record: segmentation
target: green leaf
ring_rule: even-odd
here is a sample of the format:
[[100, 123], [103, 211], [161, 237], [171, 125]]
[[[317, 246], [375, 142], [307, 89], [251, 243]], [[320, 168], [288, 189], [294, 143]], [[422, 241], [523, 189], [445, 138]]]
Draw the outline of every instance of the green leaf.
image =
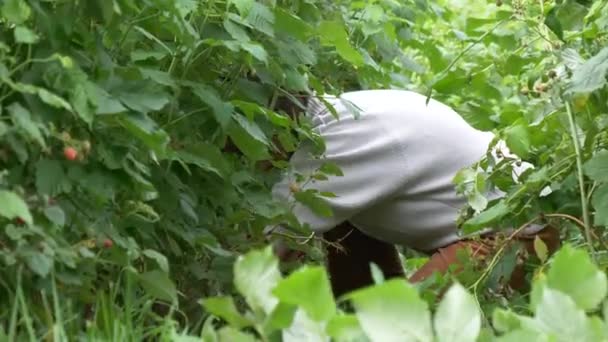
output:
[[477, 230], [489, 227], [491, 224], [496, 222], [508, 214], [511, 213], [511, 209], [507, 203], [503, 200], [502, 200], [496, 204], [478, 215], [466, 221], [463, 226], [463, 229], [466, 234], [474, 232]]
[[30, 111], [24, 107], [19, 103], [13, 103], [7, 108], [15, 125], [19, 126], [23, 131], [28, 138], [36, 141], [41, 147], [46, 147], [46, 143], [42, 133], [39, 126], [36, 122], [32, 120]]
[[518, 124], [513, 126], [509, 127], [504, 131], [505, 135], [505, 141], [507, 145], [511, 152], [515, 153], [519, 157], [525, 159], [528, 155], [530, 151], [530, 136], [528, 128], [525, 124]]
[[39, 252], [28, 253], [26, 257], [26, 261], [29, 268], [35, 273], [41, 277], [46, 277], [50, 272], [53, 266], [53, 258], [46, 254]]
[[150, 296], [172, 303], [177, 302], [177, 290], [174, 284], [168, 275], [168, 274], [160, 270], [154, 270], [139, 274], [136, 274], [136, 276], [142, 286]]
[[219, 342], [256, 342], [257, 340], [252, 336], [236, 329], [230, 326], [221, 328], [218, 332], [219, 338]]
[[312, 31], [312, 27], [307, 23], [298, 17], [284, 10], [277, 6], [275, 9], [275, 32], [280, 32], [288, 34], [304, 42], [310, 35]]
[[273, 294], [282, 302], [301, 307], [305, 310], [309, 317], [317, 321], [325, 321], [330, 319], [336, 312], [336, 307], [327, 275], [323, 267], [315, 267], [305, 266], [300, 269], [281, 281], [273, 290]]
[[237, 124], [241, 126], [252, 138], [266, 145], [270, 144], [269, 143], [267, 137], [257, 124], [240, 115], [234, 115], [233, 117]]
[[460, 284], [455, 283], [447, 292], [438, 307], [434, 319], [434, 326], [437, 338], [437, 341], [454, 342], [476, 341], [481, 329], [481, 315], [474, 297], [469, 294]]
[[36, 164], [36, 174], [35, 183], [39, 194], [54, 195], [60, 192], [61, 189], [64, 182], [66, 183], [65, 174], [60, 162], [56, 160], [41, 159]]
[[543, 290], [542, 298], [537, 308], [535, 316], [536, 326], [542, 331], [555, 337], [559, 341], [586, 341], [590, 342], [599, 340], [593, 338], [593, 331], [590, 320], [586, 316], [584, 311], [577, 307], [572, 298], [558, 291], [547, 288]]
[[199, 143], [193, 146], [189, 146], [182, 150], [174, 151], [173, 154], [175, 158], [189, 164], [193, 164], [207, 171], [213, 172], [222, 178], [226, 178], [230, 172], [230, 167], [227, 161], [218, 147], [214, 145], [206, 143]]
[[608, 150], [602, 150], [594, 155], [590, 160], [585, 163], [584, 168], [585, 173], [593, 180], [599, 182], [608, 182]]
[[27, 3], [23, 0], [4, 0], [2, 8], [2, 14], [4, 18], [11, 22], [15, 24], [21, 24], [29, 18], [31, 14], [31, 10]]
[[572, 248], [570, 245], [564, 245], [556, 255], [547, 276], [547, 283], [549, 287], [560, 291], [572, 297], [578, 306], [585, 310], [591, 310], [597, 307], [606, 296], [608, 289], [608, 283], [605, 273], [599, 270], [597, 266], [593, 263], [585, 251]]
[[348, 315], [341, 315], [335, 316], [328, 322], [326, 330], [328, 334], [338, 342], [365, 342], [370, 341], [362, 329], [356, 316], [347, 314]]
[[13, 192], [4, 190], [0, 190], [0, 203], [3, 203], [0, 206], [0, 215], [9, 219], [14, 219], [19, 218], [31, 225], [33, 222], [32, 216], [26, 203], [20, 196]]
[[267, 52], [262, 45], [255, 43], [247, 42], [243, 42], [245, 43], [241, 43], [240, 47], [244, 50], [248, 52], [254, 57], [260, 61], [266, 64], [268, 61], [268, 54]]
[[143, 91], [137, 92], [131, 91], [117, 95], [123, 104], [135, 111], [146, 114], [152, 111], [158, 111], [165, 107], [169, 102], [169, 98], [167, 94], [161, 91]]
[[143, 255], [155, 261], [158, 265], [160, 269], [164, 272], [168, 274], [169, 272], [169, 264], [167, 258], [162, 254], [154, 250], [148, 249], [143, 250]]
[[596, 189], [593, 195], [592, 200], [592, 205], [595, 210], [594, 219], [594, 224], [600, 226], [608, 226], [608, 184], [604, 184]]
[[242, 316], [236, 307], [232, 297], [226, 296], [221, 297], [215, 297], [209, 298], [202, 300], [202, 304], [205, 309], [212, 314], [218, 317], [223, 319], [227, 322], [232, 326], [238, 329], [249, 326], [252, 324], [249, 320]]
[[373, 287], [356, 291], [347, 296], [351, 299], [356, 310], [356, 315], [362, 328], [372, 341], [433, 341], [430, 313], [427, 304], [419, 297], [416, 289], [403, 280], [394, 279]]
[[604, 47], [599, 53], [588, 60], [574, 71], [568, 88], [568, 93], [590, 93], [605, 86], [606, 82], [606, 75], [608, 71], [608, 47]]
[[202, 84], [188, 83], [191, 88], [193, 93], [204, 103], [209, 106], [212, 110], [216, 120], [221, 126], [221, 127], [226, 128], [230, 122], [234, 108], [231, 104], [222, 100], [219, 94], [215, 89], [206, 85]]
[[333, 212], [330, 205], [328, 203], [323, 197], [318, 196], [314, 190], [307, 190], [305, 191], [297, 191], [294, 195], [295, 200], [303, 204], [308, 208], [312, 210], [316, 215], [323, 217], [329, 217], [333, 216]]
[[293, 322], [297, 307], [284, 303], [279, 302], [275, 307], [271, 314], [269, 316], [267, 321], [267, 325], [272, 329], [284, 329], [289, 327]]
[[545, 18], [545, 24], [559, 39], [563, 41], [564, 40], [563, 33], [563, 29], [561, 23], [557, 17], [557, 12], [560, 6], [556, 6], [551, 9], [547, 14]]
[[238, 147], [241, 152], [251, 160], [254, 161], [269, 159], [270, 157], [268, 150], [267, 143], [265, 140], [265, 136], [259, 131], [259, 127], [253, 124], [249, 125], [246, 119], [243, 118], [235, 124], [230, 125], [228, 132], [229, 135], [234, 144]]
[[39, 41], [39, 37], [35, 32], [24, 26], [17, 26], [14, 31], [15, 40], [19, 43], [29, 44], [33, 44]]
[[146, 115], [141, 113], [130, 113], [125, 115], [120, 116], [118, 120], [123, 127], [137, 138], [139, 139], [150, 148], [156, 152], [159, 156], [164, 157], [166, 152], [166, 147], [169, 141], [169, 137], [165, 131], [158, 127], [157, 123]]
[[345, 29], [343, 24], [337, 21], [324, 21], [319, 26], [317, 30], [320, 39], [323, 45], [335, 47], [336, 50], [340, 56], [355, 66], [360, 66], [364, 64], [364, 58], [350, 43]]
[[61, 227], [65, 226], [66, 217], [64, 212], [62, 208], [58, 206], [53, 206], [45, 208], [44, 213], [47, 218], [52, 222]]
[[272, 312], [279, 301], [270, 293], [282, 277], [278, 268], [278, 260], [274, 257], [271, 246], [261, 250], [257, 250], [250, 252], [243, 256], [239, 256], [234, 266], [234, 282], [237, 289], [245, 298], [247, 302], [252, 309], [260, 311], [268, 315]]

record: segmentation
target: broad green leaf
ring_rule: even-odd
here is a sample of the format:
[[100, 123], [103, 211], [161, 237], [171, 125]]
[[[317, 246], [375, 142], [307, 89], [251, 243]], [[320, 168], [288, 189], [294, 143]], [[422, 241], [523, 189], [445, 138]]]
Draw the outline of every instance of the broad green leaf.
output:
[[305, 310], [310, 318], [317, 321], [325, 321], [331, 318], [336, 312], [336, 307], [327, 275], [324, 268], [320, 267], [315, 267], [306, 266], [293, 273], [288, 277], [284, 279], [274, 288], [273, 293], [280, 301], [286, 303], [301, 307]]
[[0, 190], [0, 203], [3, 203], [0, 206], [0, 216], [10, 219], [14, 219], [19, 218], [29, 224], [33, 224], [33, 219], [28, 207], [26, 203], [20, 196], [13, 192], [4, 190]]
[[571, 298], [561, 292], [548, 288], [543, 291], [542, 298], [536, 310], [535, 319], [538, 328], [542, 331], [553, 337], [557, 341], [569, 342], [570, 341], [586, 341], [590, 342], [597, 341], [594, 337], [593, 331], [590, 320]]
[[31, 14], [31, 10], [26, 1], [24, 0], [4, 0], [2, 7], [2, 16], [12, 23], [17, 24], [21, 24], [29, 18]]
[[28, 138], [33, 140], [37, 142], [41, 147], [46, 147], [46, 143], [41, 130], [38, 124], [34, 121], [32, 119], [30, 111], [24, 107], [19, 103], [14, 103], [8, 106], [8, 110], [15, 125], [21, 128]]
[[593, 158], [586, 162], [584, 166], [584, 170], [587, 175], [592, 179], [599, 182], [608, 182], [608, 150], [602, 150], [594, 155]]
[[294, 193], [294, 197], [297, 202], [301, 203], [311, 210], [317, 215], [324, 217], [329, 217], [333, 216], [333, 211], [330, 206], [324, 198], [318, 195], [312, 190], [307, 190]]
[[165, 107], [169, 102], [169, 98], [166, 93], [159, 91], [153, 91], [151, 92], [145, 91], [139, 92], [125, 92], [117, 95], [124, 105], [135, 111], [146, 114], [152, 111], [158, 111]]
[[282, 331], [282, 341], [310, 341], [329, 342], [329, 338], [325, 330], [325, 324], [311, 319], [304, 310], [298, 309], [295, 314], [291, 325]]
[[267, 63], [268, 61], [268, 53], [264, 48], [262, 45], [255, 43], [248, 42], [244, 42], [240, 44], [241, 48], [249, 53], [258, 60], [262, 62]]
[[433, 341], [430, 313], [426, 302], [420, 299], [417, 290], [405, 281], [396, 279], [373, 287], [356, 291], [347, 296], [352, 300], [356, 311], [356, 315], [362, 328], [372, 341]]
[[252, 138], [266, 145], [270, 144], [269, 143], [267, 137], [257, 124], [240, 115], [234, 115], [233, 117], [237, 124], [241, 126]]
[[293, 322], [295, 314], [298, 309], [297, 307], [281, 302], [279, 302], [269, 316], [266, 323], [269, 328], [273, 329], [284, 329], [289, 327]]
[[545, 334], [541, 332], [530, 330], [521, 329], [517, 330], [511, 331], [497, 338], [495, 342], [520, 342], [524, 341], [537, 342], [549, 342], [554, 341]]
[[251, 325], [250, 321], [241, 315], [241, 314], [236, 307], [232, 297], [226, 296], [221, 297], [213, 297], [202, 300], [202, 304], [205, 309], [210, 313], [218, 317], [223, 319], [235, 328], [240, 329]]
[[20, 43], [29, 44], [33, 44], [39, 41], [39, 36], [33, 31], [27, 27], [23, 26], [17, 26], [14, 31], [15, 40]]
[[139, 274], [135, 274], [141, 285], [146, 291], [151, 296], [174, 304], [177, 300], [177, 290], [174, 284], [168, 275], [168, 274], [160, 270], [154, 270]]
[[143, 251], [143, 255], [155, 261], [158, 265], [160, 269], [164, 272], [168, 274], [169, 272], [169, 264], [167, 259], [166, 256], [154, 250], [150, 249], [146, 249]]
[[52, 222], [61, 227], [65, 226], [66, 217], [64, 212], [62, 208], [58, 206], [53, 206], [45, 208], [44, 213], [47, 218]]
[[171, 159], [178, 159], [186, 163], [195, 165], [203, 169], [214, 173], [222, 178], [226, 178], [230, 172], [230, 166], [220, 150], [214, 145], [206, 143], [200, 143], [193, 146], [189, 146], [182, 150], [178, 150], [171, 153], [174, 157]]
[[50, 272], [53, 266], [53, 258], [47, 254], [35, 251], [30, 253], [26, 256], [26, 261], [29, 268], [40, 277], [46, 277]]
[[366, 342], [370, 341], [361, 327], [355, 315], [336, 315], [328, 323], [326, 330], [328, 334], [338, 342]]
[[515, 153], [519, 157], [525, 159], [528, 155], [530, 151], [530, 136], [528, 128], [525, 124], [518, 124], [508, 128], [504, 131], [505, 135], [505, 141], [507, 145], [511, 152]]
[[573, 248], [569, 245], [565, 245], [556, 254], [553, 262], [547, 276], [547, 284], [550, 288], [558, 290], [572, 297], [572, 298], [579, 307], [585, 310], [590, 310], [596, 308], [606, 296], [608, 289], [608, 284], [605, 273], [599, 270], [593, 263], [585, 251]]
[[594, 221], [595, 225], [602, 226], [608, 226], [608, 184], [604, 184], [596, 189], [593, 195], [592, 200], [592, 204], [595, 211], [594, 217]]
[[231, 104], [222, 100], [219, 94], [215, 89], [206, 85], [202, 84], [189, 83], [193, 93], [204, 103], [209, 106], [212, 110], [216, 120], [223, 128], [227, 127], [231, 119], [234, 108]]
[[219, 342], [254, 342], [258, 340], [249, 334], [240, 331], [232, 327], [227, 326], [222, 328], [218, 332]]
[[588, 60], [574, 71], [569, 85], [568, 92], [573, 93], [589, 93], [601, 88], [604, 87], [607, 81], [606, 76], [608, 72], [608, 47], [604, 47], [599, 53]]
[[128, 131], [157, 153], [161, 157], [165, 155], [166, 151], [166, 147], [169, 141], [169, 137], [165, 131], [158, 127], [157, 123], [146, 115], [141, 113], [129, 113], [118, 118], [121, 125]]
[[224, 19], [223, 25], [227, 32], [236, 40], [243, 43], [245, 42], [249, 42], [251, 39], [246, 31], [240, 26], [232, 21], [228, 19]]
[[312, 29], [310, 25], [303, 20], [296, 16], [277, 6], [275, 9], [275, 32], [287, 33], [292, 36], [300, 40], [304, 41], [310, 36]]
[[[231, 139], [241, 152], [251, 160], [254, 161], [269, 159], [270, 157], [268, 150], [267, 142], [264, 141], [265, 137], [261, 131], [258, 132], [259, 127], [246, 124], [246, 119], [242, 119], [243, 126], [240, 123], [235, 122], [231, 124], [228, 130], [228, 133]], [[243, 125], [247, 125], [247, 129]]]
[[60, 162], [56, 160], [42, 159], [36, 163], [36, 174], [35, 183], [39, 194], [54, 195], [61, 192], [62, 186], [67, 180], [64, 171]]
[[557, 12], [560, 6], [556, 6], [551, 9], [547, 14], [545, 18], [545, 25], [551, 29], [551, 30], [560, 40], [564, 40], [563, 33], [563, 29], [561, 23], [558, 18], [557, 16]]
[[491, 224], [496, 222], [511, 212], [511, 209], [507, 203], [503, 200], [502, 200], [490, 208], [482, 212], [478, 215], [468, 220], [464, 223], [463, 228], [465, 233], [471, 233], [484, 228], [490, 227]]
[[272, 295], [271, 291], [281, 279], [281, 275], [278, 268], [278, 261], [274, 256], [271, 246], [260, 250], [255, 250], [242, 256], [239, 256], [234, 266], [234, 282], [237, 289], [245, 298], [247, 302], [252, 309], [261, 311], [267, 315], [271, 313], [279, 301]]
[[360, 66], [364, 64], [364, 60], [363, 57], [351, 44], [343, 24], [337, 21], [324, 21], [319, 25], [318, 30], [320, 40], [325, 45], [334, 47], [340, 56], [355, 66]]
[[456, 283], [449, 289], [440, 303], [434, 318], [434, 326], [437, 338], [437, 341], [454, 342], [476, 341], [481, 329], [481, 315], [475, 298], [466, 291], [462, 285]]

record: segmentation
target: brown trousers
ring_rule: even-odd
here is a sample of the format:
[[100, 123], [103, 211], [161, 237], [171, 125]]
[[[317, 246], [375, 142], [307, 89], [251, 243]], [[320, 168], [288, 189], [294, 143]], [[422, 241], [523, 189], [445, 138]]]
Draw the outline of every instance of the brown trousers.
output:
[[[375, 263], [380, 269], [386, 279], [405, 276], [401, 261], [397, 250], [394, 245], [373, 238], [361, 232], [353, 226], [346, 222], [324, 234], [324, 239], [334, 244], [327, 246], [327, 265], [334, 294], [338, 297], [348, 292], [373, 284], [370, 263]], [[459, 268], [458, 251], [468, 249], [472, 258], [481, 259], [490, 255], [495, 249], [496, 240], [491, 235], [477, 240], [463, 240], [431, 252], [429, 261], [408, 279], [412, 282], [420, 282], [431, 276], [436, 272], [443, 273], [447, 272], [450, 266], [456, 265], [456, 273]], [[550, 254], [559, 249], [560, 241], [559, 231], [552, 227], [548, 227], [533, 236], [517, 236], [516, 241], [522, 243], [524, 247], [530, 254], [534, 254], [533, 243], [536, 235], [547, 245]], [[510, 284], [513, 288], [522, 288], [524, 281], [524, 271], [522, 266], [518, 266], [512, 273]]]

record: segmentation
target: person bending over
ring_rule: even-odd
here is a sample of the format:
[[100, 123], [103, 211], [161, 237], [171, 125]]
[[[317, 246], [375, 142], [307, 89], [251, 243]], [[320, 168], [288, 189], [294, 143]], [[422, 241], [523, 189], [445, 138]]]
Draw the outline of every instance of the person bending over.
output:
[[[333, 291], [338, 296], [373, 283], [370, 268], [370, 261], [379, 266], [386, 278], [404, 277], [404, 272], [395, 244], [430, 254], [430, 259], [409, 280], [413, 282], [423, 281], [435, 272], [445, 273], [451, 265], [458, 263], [457, 250], [467, 248], [475, 255], [482, 255], [489, 252], [484, 244], [460, 236], [456, 222], [459, 211], [466, 203], [466, 198], [458, 194], [452, 181], [458, 171], [479, 161], [486, 153], [494, 137], [492, 133], [479, 131], [471, 126], [450, 107], [432, 99], [427, 104], [425, 96], [411, 91], [395, 90], [365, 90], [344, 93], [338, 97], [323, 97], [337, 110], [338, 120], [318, 98], [312, 97], [308, 100], [306, 114], [312, 123], [314, 129], [324, 140], [326, 149], [321, 159], [312, 157], [312, 145], [304, 143], [290, 158], [290, 171], [273, 187], [273, 196], [279, 201], [289, 201], [292, 194], [289, 186], [295, 182], [295, 174], [310, 174], [326, 162], [336, 163], [341, 169], [344, 176], [332, 176], [326, 180], [304, 184], [301, 190], [313, 188], [321, 192], [331, 192], [336, 196], [325, 199], [333, 211], [333, 217], [321, 217], [302, 204], [296, 202], [293, 213], [302, 224], [308, 224], [314, 233], [331, 243], [326, 246], [327, 264]], [[523, 240], [530, 241], [537, 234], [546, 242], [550, 250], [555, 250], [559, 242], [559, 232], [554, 229], [535, 225], [527, 228], [521, 236]], [[287, 255], [286, 247], [279, 242], [276, 249], [280, 257]], [[486, 194], [491, 199], [501, 197], [500, 192]], [[492, 231], [488, 229], [481, 232], [487, 236]]]

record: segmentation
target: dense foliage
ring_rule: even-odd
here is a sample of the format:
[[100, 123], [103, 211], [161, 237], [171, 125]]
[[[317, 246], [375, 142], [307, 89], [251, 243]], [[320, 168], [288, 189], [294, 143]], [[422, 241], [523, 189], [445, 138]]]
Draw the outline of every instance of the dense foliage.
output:
[[[295, 247], [307, 250], [311, 262], [320, 261], [319, 242], [297, 227], [286, 203], [273, 203], [268, 190], [286, 164], [278, 150], [291, 150], [304, 139], [323, 145], [305, 120], [293, 120], [279, 111], [277, 101], [298, 92], [336, 93], [350, 89], [393, 87], [418, 90], [451, 105], [476, 128], [495, 131], [520, 158], [537, 166], [514, 184], [509, 172], [519, 161], [507, 159], [496, 166], [485, 160], [463, 171], [454, 179], [471, 204], [462, 214], [463, 231], [470, 232], [487, 225], [518, 227], [530, 221], [547, 221], [560, 228], [573, 245], [587, 249], [593, 264], [580, 249], [567, 248], [549, 261], [540, 242], [536, 249], [542, 263], [553, 263], [547, 272], [541, 264], [529, 308], [524, 297], [494, 295], [500, 279], [512, 271], [516, 258], [506, 248], [484, 269], [460, 280], [476, 296], [472, 297], [458, 284], [445, 295], [434, 316], [436, 338], [447, 342], [462, 318], [470, 318], [461, 340], [475, 340], [483, 321], [483, 340], [507, 331], [504, 340], [554, 335], [558, 340], [581, 336], [593, 341], [606, 337], [605, 322], [584, 312], [596, 310], [606, 294], [605, 261], [604, 229], [608, 224], [608, 95], [606, 89], [608, 66], [608, 4], [604, 1], [454, 1], [190, 0], [0, 0], [0, 330], [2, 340], [83, 339], [139, 340], [145, 337], [176, 339], [203, 334], [208, 341], [271, 340], [296, 317], [295, 326], [340, 340], [407, 340], [406, 333], [424, 341], [433, 339], [428, 304], [435, 305], [436, 292], [422, 287], [423, 302], [415, 289], [404, 283], [389, 282], [352, 294], [356, 316], [337, 311], [322, 267], [308, 266], [282, 280], [261, 231], [265, 226], [287, 221], [296, 228], [287, 237]], [[302, 192], [293, 197], [322, 213], [328, 212], [320, 193]], [[482, 194], [493, 185], [508, 193], [504, 199], [490, 203]], [[405, 250], [405, 267], [409, 272], [425, 259]], [[494, 310], [493, 332], [480, 315], [477, 304], [490, 316]], [[337, 169], [327, 167], [310, 176], [320, 180]], [[230, 324], [218, 329], [209, 312]], [[272, 172], [260, 167], [260, 161], [273, 161]], [[538, 195], [548, 185], [552, 191], [547, 196]], [[466, 309], [462, 316], [454, 314], [454, 307]], [[246, 301], [230, 299], [238, 291]]]

